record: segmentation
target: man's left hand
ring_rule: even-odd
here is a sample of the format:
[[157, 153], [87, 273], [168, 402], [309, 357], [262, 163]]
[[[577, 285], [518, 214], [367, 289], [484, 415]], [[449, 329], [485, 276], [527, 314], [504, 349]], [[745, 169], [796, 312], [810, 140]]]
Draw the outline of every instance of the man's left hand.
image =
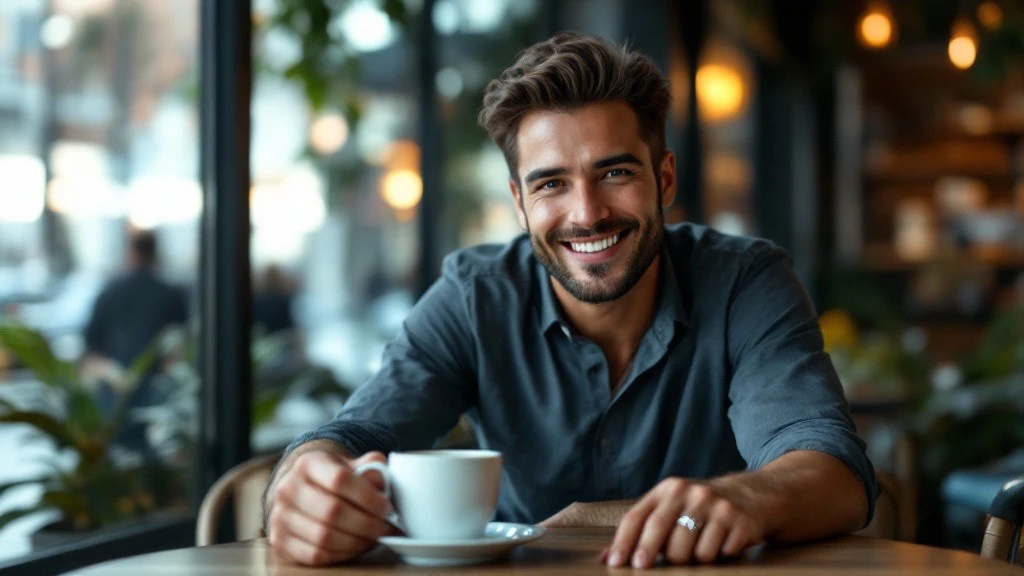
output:
[[721, 557], [736, 556], [749, 546], [755, 545], [764, 540], [766, 533], [765, 519], [759, 517], [750, 505], [744, 506], [739, 495], [730, 495], [712, 483], [695, 481], [674, 477], [662, 481], [645, 495], [622, 519], [611, 546], [602, 557], [610, 566], [618, 567], [630, 564], [635, 568], [651, 568], [660, 552], [667, 561], [674, 564], [683, 564], [695, 561], [710, 563]]

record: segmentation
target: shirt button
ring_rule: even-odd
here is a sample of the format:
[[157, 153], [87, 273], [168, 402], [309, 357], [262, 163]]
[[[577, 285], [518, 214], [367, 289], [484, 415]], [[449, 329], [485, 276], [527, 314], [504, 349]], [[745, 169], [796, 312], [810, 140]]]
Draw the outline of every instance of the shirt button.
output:
[[609, 445], [610, 441], [608, 437], [602, 437], [600, 440], [600, 446], [603, 448], [607, 448], [608, 444]]

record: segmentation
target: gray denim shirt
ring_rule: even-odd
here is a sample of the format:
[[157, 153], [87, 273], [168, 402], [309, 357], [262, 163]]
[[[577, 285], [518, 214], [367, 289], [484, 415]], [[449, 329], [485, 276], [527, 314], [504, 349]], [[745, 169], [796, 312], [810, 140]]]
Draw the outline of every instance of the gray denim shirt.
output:
[[834, 456], [848, 465], [863, 482], [870, 509], [876, 494], [874, 471], [854, 427], [834, 368], [825, 351], [815, 312], [784, 251], [764, 240], [726, 236], [702, 226], [686, 224], [667, 227], [661, 262], [657, 310], [621, 386], [611, 395], [607, 361], [597, 344], [573, 333], [562, 315], [547, 275], [524, 234], [505, 245], [488, 245], [457, 251], [445, 259], [442, 276], [412, 309], [398, 337], [386, 347], [381, 371], [358, 389], [334, 420], [296, 439], [289, 449], [314, 439], [330, 439], [354, 454], [431, 448], [466, 413], [475, 428], [480, 446], [504, 453], [504, 468], [497, 520], [537, 523], [573, 502], [637, 498], [666, 477], [708, 478], [732, 471], [759, 468], [792, 450], [815, 450]]

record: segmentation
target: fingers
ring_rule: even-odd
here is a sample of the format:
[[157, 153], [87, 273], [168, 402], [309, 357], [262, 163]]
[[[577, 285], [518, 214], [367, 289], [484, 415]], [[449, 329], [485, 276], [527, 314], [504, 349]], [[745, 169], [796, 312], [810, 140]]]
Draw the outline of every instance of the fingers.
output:
[[319, 522], [290, 507], [284, 507], [274, 512], [278, 525], [284, 527], [282, 532], [294, 539], [300, 540], [318, 550], [322, 551], [332, 558], [347, 559], [354, 557], [375, 544], [375, 538], [365, 538], [338, 529], [332, 525]]
[[671, 534], [665, 548], [665, 560], [672, 564], [686, 564], [691, 562], [693, 557], [693, 550], [696, 544], [698, 536], [698, 532], [693, 532], [682, 526], [676, 525]]
[[354, 504], [326, 492], [315, 486], [307, 484], [292, 492], [286, 491], [280, 494], [280, 500], [289, 504], [310, 520], [357, 537], [369, 540], [375, 540], [387, 532], [387, 523], [378, 516], [371, 515]]
[[659, 552], [664, 546], [670, 534], [676, 526], [676, 520], [681, 513], [683, 502], [666, 499], [647, 518], [633, 554], [631, 563], [633, 567], [643, 569], [652, 567]]
[[297, 538], [282, 529], [276, 529], [269, 535], [269, 541], [276, 553], [288, 562], [313, 566], [320, 566], [343, 561], [337, 554], [324, 549], [320, 549], [307, 542]]
[[608, 556], [608, 565], [614, 567], [624, 566], [629, 560], [633, 552], [634, 547], [643, 529], [648, 516], [658, 503], [653, 490], [624, 515], [616, 531]]
[[[365, 454], [352, 462], [350, 467], [354, 470], [366, 464], [374, 462], [383, 464], [387, 464], [387, 457], [381, 452], [374, 451]], [[362, 477], [371, 483], [378, 491], [383, 491], [385, 486], [384, 480], [379, 471], [371, 470], [361, 475]]]
[[367, 479], [356, 474], [353, 469], [341, 462], [322, 453], [309, 452], [300, 456], [291, 472], [298, 474], [302, 474], [312, 482], [330, 494], [337, 495], [373, 515], [382, 518], [392, 511], [392, 505], [382, 492]]
[[753, 539], [753, 529], [748, 521], [744, 521], [739, 523], [731, 529], [723, 544], [721, 551], [723, 556], [730, 557], [739, 555], [748, 546], [754, 544]]
[[[706, 519], [712, 516], [712, 507], [717, 497], [707, 485], [695, 484], [685, 494], [685, 507], [673, 520], [673, 529], [665, 548], [665, 557], [668, 562], [675, 564], [683, 564], [690, 563], [694, 558], [694, 550], [703, 532], [707, 528], [704, 524]], [[693, 530], [675, 523], [684, 513], [699, 524]]]
[[739, 508], [727, 500], [719, 499], [712, 506], [707, 524], [701, 532], [694, 553], [697, 560], [706, 563], [715, 561], [720, 555], [724, 555], [724, 545], [727, 537], [731, 532], [736, 531], [747, 524], [747, 518]]
[[[634, 568], [651, 568], [662, 551], [666, 561], [673, 564], [686, 564], [694, 561], [710, 563], [724, 556], [735, 556], [752, 543], [755, 537], [754, 520], [731, 501], [719, 495], [709, 485], [672, 478], [661, 483], [652, 490], [624, 516], [609, 549], [601, 557], [609, 566], [618, 567], [631, 563]], [[693, 531], [676, 523], [684, 512], [700, 525]]]
[[713, 517], [703, 528], [699, 533], [695, 547], [693, 549], [693, 557], [698, 561], [702, 563], [710, 563], [715, 561], [718, 557], [729, 527], [721, 518]]
[[[374, 485], [372, 480], [357, 476], [346, 462], [328, 453], [312, 451], [299, 456], [294, 464], [273, 488], [274, 497], [268, 522], [270, 544], [284, 559], [307, 565], [322, 565], [350, 560], [374, 546], [377, 538], [392, 531], [382, 518], [391, 508], [390, 503]], [[376, 461], [381, 455], [368, 454], [360, 460]]]

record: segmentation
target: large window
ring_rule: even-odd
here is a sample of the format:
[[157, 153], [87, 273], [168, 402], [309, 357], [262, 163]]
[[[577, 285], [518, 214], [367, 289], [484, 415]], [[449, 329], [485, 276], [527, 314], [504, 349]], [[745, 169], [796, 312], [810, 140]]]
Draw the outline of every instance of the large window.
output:
[[486, 242], [505, 242], [521, 232], [515, 213], [514, 201], [508, 185], [508, 169], [501, 151], [476, 123], [486, 84], [516, 60], [518, 52], [539, 39], [537, 13], [541, 7], [536, 3], [503, 1], [476, 3], [442, 0], [435, 5], [433, 21], [438, 34], [440, 59], [434, 83], [438, 98], [438, 111], [443, 127], [445, 158], [443, 189], [445, 232], [452, 231], [444, 240], [446, 250]]
[[0, 2], [0, 335], [0, 563], [129, 526], [188, 514], [193, 507], [193, 464], [198, 383], [195, 356], [200, 217], [198, 84], [199, 0], [22, 0]]
[[[417, 127], [414, 22], [422, 16], [416, 5], [399, 3], [399, 12], [385, 13], [382, 2], [357, 0], [322, 6], [315, 4], [264, 0], [254, 3], [254, 56], [256, 60], [252, 101], [253, 129], [251, 149], [251, 267], [253, 275], [254, 396], [253, 451], [266, 452], [280, 449], [296, 435], [331, 418], [350, 391], [376, 371], [386, 341], [392, 337], [414, 301], [418, 262], [418, 208], [423, 195]], [[324, 44], [309, 41], [321, 37]]]
[[[536, 3], [436, 1], [426, 14], [423, 2], [350, 1], [316, 16], [291, 1], [266, 0], [254, 3], [256, 75], [253, 98], [251, 253], [254, 294], [254, 350], [270, 352], [256, 361], [253, 449], [258, 452], [278, 449], [300, 433], [330, 418], [348, 394], [377, 370], [385, 344], [393, 338], [423, 286], [423, 266], [432, 266], [421, 239], [428, 234], [437, 254], [482, 241], [504, 241], [518, 232], [503, 157], [475, 122], [485, 84], [534, 39]], [[423, 172], [424, 114], [436, 115], [442, 149], [440, 180], [432, 189]], [[433, 70], [425, 70], [422, 49], [435, 53]], [[442, 208], [432, 218], [423, 211], [428, 201]], [[322, 33], [327, 43], [322, 47], [308, 40]], [[424, 27], [431, 27], [432, 40], [424, 37]]]

